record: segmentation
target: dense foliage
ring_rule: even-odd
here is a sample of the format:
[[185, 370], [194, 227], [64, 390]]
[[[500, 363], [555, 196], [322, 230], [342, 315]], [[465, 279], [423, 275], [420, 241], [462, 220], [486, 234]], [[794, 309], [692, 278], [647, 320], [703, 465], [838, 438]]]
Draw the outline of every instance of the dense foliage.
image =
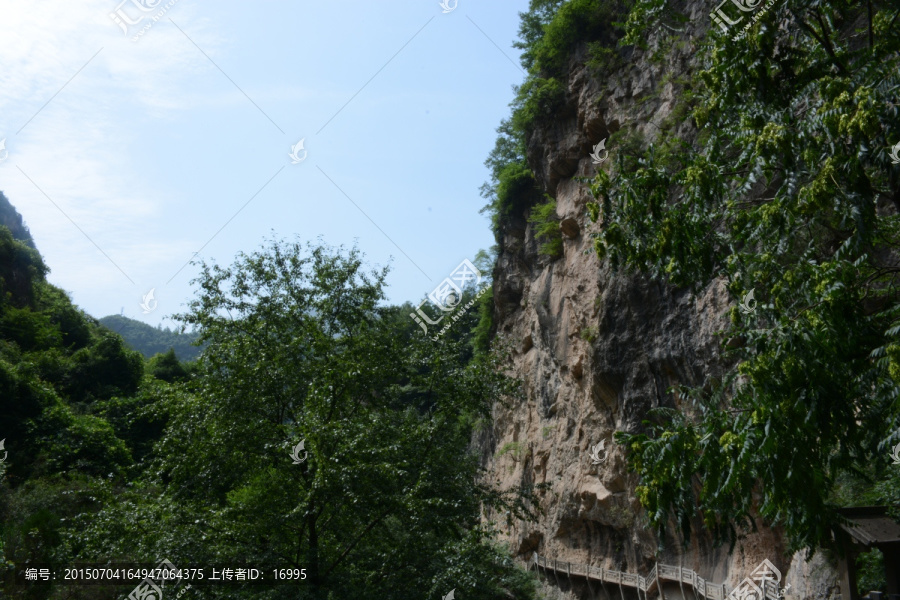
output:
[[547, 202], [534, 207], [529, 218], [529, 223], [533, 224], [536, 238], [540, 240], [539, 253], [554, 258], [562, 257], [562, 237], [558, 218], [556, 214], [556, 201], [551, 199]]
[[[191, 385], [167, 397], [159, 406], [171, 419], [151, 465], [132, 487], [108, 498], [107, 507], [83, 522], [84, 533], [73, 540], [94, 556], [168, 553], [173, 562], [212, 564], [239, 560], [306, 568], [310, 579], [302, 587], [256, 592], [258, 598], [346, 598], [365, 588], [368, 594], [399, 599], [441, 595], [454, 588], [472, 598], [493, 598], [507, 590], [527, 596], [530, 584], [488, 544], [491, 532], [479, 524], [480, 506], [489, 504], [524, 515], [534, 508], [520, 495], [499, 495], [478, 481], [479, 467], [468, 449], [473, 423], [487, 418], [490, 404], [512, 390], [490, 359], [472, 363], [470, 340], [448, 337], [437, 344], [419, 333], [404, 308], [379, 308], [386, 270], [365, 272], [359, 253], [275, 242], [267, 250], [242, 257], [231, 267], [205, 266], [199, 280], [200, 296], [180, 319], [198, 328], [206, 347]], [[308, 458], [298, 465], [291, 461], [291, 449], [302, 440]], [[235, 592], [213, 590], [213, 597], [246, 597]], [[130, 523], [149, 534], [135, 537], [133, 528]]]
[[[488, 506], [526, 518], [536, 510], [529, 489], [499, 494], [484, 479], [470, 446], [473, 430], [488, 421], [490, 405], [516, 388], [500, 373], [484, 339], [475, 344], [472, 333], [481, 310], [471, 309], [437, 343], [422, 334], [409, 316], [412, 306], [384, 306], [384, 270], [366, 272], [359, 252], [276, 242], [253, 255], [243, 255], [229, 268], [203, 265], [196, 299], [180, 320], [198, 331], [204, 351], [198, 362], [180, 362], [173, 348], [144, 360], [117, 335], [74, 307], [67, 296], [44, 280], [47, 270], [38, 252], [0, 225], [0, 422], [8, 460], [0, 464], [0, 595], [12, 598], [123, 598], [134, 587], [14, 586], [7, 580], [13, 564], [40, 563], [60, 569], [76, 560], [157, 562], [164, 558], [177, 565], [246, 564], [306, 568], [307, 580], [297, 587], [205, 587], [203, 597], [331, 599], [370, 595], [400, 599], [443, 596], [452, 589], [468, 598], [534, 598], [534, 581], [493, 540], [492, 524], [480, 522], [481, 510]], [[290, 454], [300, 441], [304, 442], [303, 461], [295, 465]]]
[[107, 423], [91, 414], [92, 407], [117, 395], [129, 395], [135, 392], [143, 375], [143, 362], [140, 356], [125, 347], [121, 339], [102, 330], [97, 323], [76, 309], [65, 294], [44, 281], [47, 270], [37, 251], [13, 237], [5, 226], [0, 226], [0, 334], [0, 420], [7, 449], [15, 448], [16, 460], [10, 461], [8, 476], [13, 482], [61, 472], [73, 467], [92, 473], [118, 472], [130, 459], [126, 446], [116, 439]]
[[[689, 139], [666, 136], [682, 122], [672, 119], [658, 141], [631, 152], [618, 152], [612, 172], [600, 172], [590, 186], [597, 200], [590, 214], [600, 225], [594, 249], [615, 266], [699, 290], [719, 281], [752, 311], [732, 309], [730, 330], [722, 333], [728, 371], [721, 380], [693, 390], [677, 390], [672, 399], [680, 411], [659, 411], [644, 431], [620, 436], [643, 483], [636, 492], [661, 533], [673, 517], [687, 538], [698, 510], [706, 526], [724, 539], [732, 539], [757, 516], [785, 529], [794, 548], [832, 545], [839, 504], [864, 502], [896, 504], [900, 497], [896, 468], [889, 469], [889, 448], [900, 440], [898, 393], [900, 310], [896, 288], [900, 197], [900, 167], [891, 164], [887, 151], [900, 140], [897, 8], [884, 3], [809, 0], [777, 3], [739, 41], [733, 41], [714, 26], [698, 46], [699, 69], [681, 91], [673, 116], [692, 115], [696, 134]], [[673, 48], [682, 16], [665, 0], [640, 0], [631, 13], [627, 42], [645, 38], [652, 28], [663, 36], [658, 48]]]
[[523, 216], [527, 210], [542, 199], [526, 157], [526, 144], [538, 125], [549, 123], [556, 119], [565, 101], [565, 81], [570, 65], [571, 54], [586, 43], [599, 52], [621, 36], [614, 18], [624, 9], [619, 3], [606, 0], [531, 0], [528, 11], [520, 14], [519, 41], [513, 44], [522, 50], [521, 62], [527, 73], [525, 80], [517, 87], [511, 115], [501, 123], [494, 148], [485, 162], [491, 173], [490, 180], [481, 187], [481, 194], [489, 203], [481, 210], [491, 215], [494, 234], [499, 237], [501, 221]]
[[[127, 349], [118, 336], [111, 335], [73, 305], [62, 291], [46, 283], [47, 269], [23, 226], [17, 229], [17, 239], [5, 225], [0, 227], [0, 426], [6, 460], [0, 464], [0, 575], [14, 562], [30, 561], [61, 565], [68, 556], [61, 542], [65, 516], [72, 516], [78, 510], [74, 498], [60, 495], [81, 487], [83, 481], [123, 475], [133, 460], [131, 449], [102, 415], [102, 405], [117, 396], [133, 394], [143, 378], [143, 361], [138, 354]], [[12, 210], [13, 217], [5, 220], [21, 224], [21, 218]], [[21, 597], [47, 597], [31, 593]]]
[[[481, 196], [488, 201], [480, 212], [489, 216], [496, 241], [500, 243], [503, 228], [515, 223], [532, 221], [542, 230], [539, 252], [554, 260], [562, 257], [562, 243], [555, 217], [555, 200], [547, 197], [540, 191], [526, 155], [526, 147], [537, 126], [551, 123], [558, 118], [565, 101], [565, 80], [572, 63], [572, 53], [587, 45], [588, 63], [596, 72], [619, 62], [619, 56], [608, 49], [624, 34], [616, 20], [625, 11], [623, 3], [602, 0], [530, 0], [528, 11], [520, 13], [519, 40], [513, 44], [522, 51], [520, 62], [527, 72], [525, 80], [516, 88], [510, 117], [503, 120], [497, 129], [498, 137], [485, 163], [491, 178], [480, 187]], [[487, 347], [486, 339], [493, 326], [493, 301], [483, 297], [478, 339], [482, 347]]]

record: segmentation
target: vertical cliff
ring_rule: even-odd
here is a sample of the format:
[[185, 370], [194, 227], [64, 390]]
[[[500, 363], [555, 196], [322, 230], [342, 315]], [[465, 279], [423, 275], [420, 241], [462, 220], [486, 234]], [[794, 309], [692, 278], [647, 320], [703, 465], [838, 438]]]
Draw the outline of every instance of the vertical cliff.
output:
[[[586, 66], [586, 44], [576, 45], [560, 83], [565, 91], [563, 103], [536, 124], [526, 141], [527, 162], [542, 193], [554, 199], [562, 237], [562, 256], [541, 255], [535, 227], [527, 218], [536, 199], [498, 221], [499, 254], [494, 276], [494, 325], [497, 337], [512, 347], [510, 370], [524, 381], [523, 396], [510, 406], [495, 408], [493, 429], [483, 441], [486, 468], [507, 490], [520, 485], [549, 484], [549, 489], [538, 493], [544, 513], [535, 524], [494, 514], [515, 554], [527, 561], [534, 552], [555, 559], [644, 574], [658, 561], [691, 569], [709, 580], [734, 586], [766, 557], [776, 563], [802, 598], [826, 598], [836, 593], [836, 574], [821, 552], [809, 562], [787, 555], [781, 534], [763, 526], [746, 536], [732, 549], [714, 545], [707, 535], [695, 535], [686, 549], [670, 540], [661, 551], [633, 491], [638, 481], [627, 469], [624, 449], [611, 438], [615, 431], [637, 431], [650, 409], [663, 406], [684, 409], [672, 386], [704, 386], [722, 374], [721, 331], [727, 327], [726, 311], [731, 302], [721, 280], [694, 292], [673, 287], [645, 276], [624, 274], [596, 256], [590, 235], [597, 226], [588, 217], [586, 204], [593, 200], [587, 181], [599, 169], [615, 169], [615, 156], [631, 143], [659, 143], [663, 135], [690, 139], [695, 133], [689, 118], [672, 111], [682, 90], [677, 81], [692, 71], [695, 46], [709, 22], [708, 6], [693, 1], [682, 8], [689, 18], [677, 46], [661, 50], [653, 38], [646, 49], [619, 50], [615, 69], [600, 70]], [[593, 146], [605, 139], [610, 159], [596, 166], [590, 156]], [[601, 465], [591, 464], [590, 448], [604, 440], [608, 456]], [[569, 597], [590, 597], [585, 590], [562, 583]]]

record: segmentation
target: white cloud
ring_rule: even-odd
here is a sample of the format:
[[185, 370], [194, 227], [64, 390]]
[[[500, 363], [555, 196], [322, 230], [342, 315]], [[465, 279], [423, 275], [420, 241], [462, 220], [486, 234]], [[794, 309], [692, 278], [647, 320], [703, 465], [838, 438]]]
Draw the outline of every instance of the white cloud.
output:
[[[142, 142], [137, 135], [147, 127], [142, 121], [171, 117], [172, 113], [210, 104], [210, 95], [185, 96], [185, 82], [210, 69], [209, 61], [168, 21], [158, 21], [137, 43], [127, 39], [108, 16], [117, 5], [112, 0], [38, 0], [25, 4], [17, 1], [0, 0], [0, 55], [4, 55], [4, 68], [0, 73], [0, 137], [6, 137], [10, 158], [0, 165], [0, 186], [24, 217], [52, 271], [51, 280], [68, 290], [80, 289], [86, 280], [97, 290], [117, 290], [132, 284], [85, 237], [85, 233], [138, 285], [161, 276], [157, 271], [162, 263], [166, 271], [190, 257], [196, 242], [164, 240], [152, 234], [162, 220], [159, 187], [134, 160], [131, 149]], [[191, 4], [181, 1], [168, 12], [183, 27], [190, 23], [191, 37], [212, 56], [220, 42], [205, 31], [202, 23], [193, 24]], [[235, 103], [246, 100], [230, 92], [214, 99], [216, 103]], [[53, 206], [35, 184], [60, 207]]]

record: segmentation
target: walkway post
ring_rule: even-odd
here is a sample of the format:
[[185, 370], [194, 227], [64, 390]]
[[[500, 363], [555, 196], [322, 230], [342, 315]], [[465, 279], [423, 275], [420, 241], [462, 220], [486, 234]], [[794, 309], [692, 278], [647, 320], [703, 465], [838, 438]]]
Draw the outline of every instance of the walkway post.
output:
[[605, 579], [604, 574], [604, 569], [601, 565], [600, 572], [601, 570], [600, 575], [601, 586], [603, 590], [606, 600], [611, 600], [611, 597], [608, 591], [605, 587], [605, 582], [604, 584]]
[[665, 600], [665, 596], [663, 590], [662, 584], [660, 580], [659, 571], [659, 562], [656, 565], [656, 580], [661, 600]]

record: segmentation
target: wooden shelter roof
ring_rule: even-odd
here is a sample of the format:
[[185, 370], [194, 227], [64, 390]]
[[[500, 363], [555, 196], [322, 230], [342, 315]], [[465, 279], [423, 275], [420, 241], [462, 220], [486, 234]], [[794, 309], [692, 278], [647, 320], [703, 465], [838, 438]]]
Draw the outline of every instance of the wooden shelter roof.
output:
[[889, 544], [900, 544], [900, 524], [887, 514], [887, 507], [881, 506], [870, 506], [866, 507], [851, 507], [839, 509], [839, 513], [850, 522], [840, 525], [855, 541], [867, 547]]

